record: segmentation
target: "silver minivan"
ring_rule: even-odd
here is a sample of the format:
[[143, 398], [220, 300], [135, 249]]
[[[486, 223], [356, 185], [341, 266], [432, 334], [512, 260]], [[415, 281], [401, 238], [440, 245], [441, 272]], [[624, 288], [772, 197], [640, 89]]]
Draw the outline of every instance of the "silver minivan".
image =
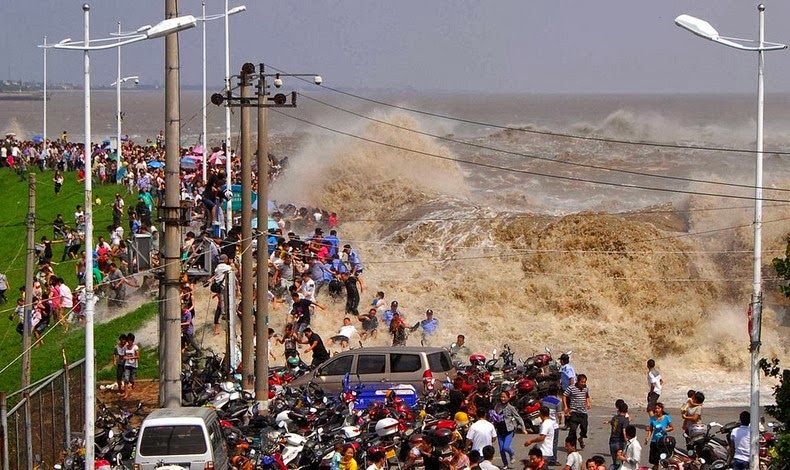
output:
[[345, 351], [333, 356], [314, 370], [293, 381], [290, 386], [298, 386], [313, 383], [328, 392], [338, 392], [343, 390], [343, 378], [348, 372], [352, 386], [359, 384], [391, 386], [402, 384], [413, 385], [421, 397], [426, 393], [424, 385], [426, 379], [432, 379], [439, 382], [451, 381], [455, 378], [456, 370], [449, 353], [445, 349], [425, 347], [366, 347]]
[[152, 470], [161, 465], [176, 465], [190, 470], [229, 469], [229, 461], [227, 445], [216, 413], [213, 409], [200, 407], [183, 407], [177, 408], [157, 409], [147, 416], [143, 422], [139, 431], [134, 463], [134, 470]]

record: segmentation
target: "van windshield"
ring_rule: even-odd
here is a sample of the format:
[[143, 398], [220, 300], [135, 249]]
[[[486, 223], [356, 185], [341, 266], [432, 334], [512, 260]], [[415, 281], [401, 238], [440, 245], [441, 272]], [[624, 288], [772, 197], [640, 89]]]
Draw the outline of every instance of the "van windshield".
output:
[[453, 364], [449, 355], [446, 351], [442, 351], [429, 354], [428, 357], [429, 366], [432, 371], [440, 372], [444, 372], [449, 371], [453, 368]]
[[169, 425], [167, 426], [152, 426], [144, 428], [138, 451], [139, 454], [145, 456], [163, 456], [193, 454], [205, 454], [207, 450], [206, 441], [202, 427], [198, 425]]

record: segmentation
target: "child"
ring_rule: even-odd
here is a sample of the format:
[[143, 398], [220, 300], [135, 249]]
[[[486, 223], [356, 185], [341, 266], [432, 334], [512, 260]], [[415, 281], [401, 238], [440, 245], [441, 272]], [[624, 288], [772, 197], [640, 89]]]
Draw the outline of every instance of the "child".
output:
[[692, 404], [696, 391], [692, 389], [690, 389], [687, 393], [687, 401], [680, 407], [681, 415], [685, 413], [689, 406]]
[[124, 353], [125, 380], [126, 384], [124, 392], [124, 399], [128, 399], [135, 385], [135, 379], [138, 366], [138, 360], [140, 355], [139, 346], [134, 343], [136, 337], [131, 333], [127, 333], [127, 341]]
[[557, 450], [559, 439], [559, 429], [562, 423], [563, 414], [562, 401], [559, 395], [560, 391], [558, 386], [553, 384], [548, 388], [548, 395], [540, 400], [540, 405], [548, 407], [550, 412], [550, 418], [556, 421], [555, 422], [552, 448], [553, 454], [551, 462], [556, 462]]
[[628, 410], [628, 405], [620, 399], [615, 402], [617, 412], [610, 421], [610, 436], [609, 440], [610, 454], [616, 468], [619, 468], [620, 462], [617, 458], [618, 454], [625, 449], [626, 441], [625, 428], [629, 425]]
[[565, 440], [565, 449], [567, 453], [567, 458], [565, 466], [564, 465], [563, 470], [581, 470], [583, 460], [581, 454], [577, 450], [577, 444], [576, 439], [572, 436], [568, 436]]
[[116, 382], [119, 393], [124, 391], [123, 381], [125, 368], [124, 359], [125, 351], [127, 342], [127, 338], [126, 334], [121, 334], [118, 339], [120, 341], [115, 345], [113, 353], [113, 362], [116, 367]]

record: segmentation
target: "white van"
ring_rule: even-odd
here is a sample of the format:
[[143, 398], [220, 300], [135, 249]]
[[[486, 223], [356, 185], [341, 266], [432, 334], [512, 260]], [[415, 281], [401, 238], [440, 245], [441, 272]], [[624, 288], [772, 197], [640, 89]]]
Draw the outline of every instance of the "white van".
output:
[[161, 465], [176, 465], [191, 470], [209, 470], [229, 468], [228, 450], [217, 414], [213, 409], [198, 407], [157, 409], [147, 416], [143, 422], [139, 431], [134, 463], [134, 470], [152, 470]]

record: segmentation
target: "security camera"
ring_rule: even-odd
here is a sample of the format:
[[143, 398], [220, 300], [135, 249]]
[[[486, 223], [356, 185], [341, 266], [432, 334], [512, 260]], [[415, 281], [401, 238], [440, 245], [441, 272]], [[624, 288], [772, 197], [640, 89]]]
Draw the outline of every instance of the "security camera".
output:
[[316, 75], [314, 78], [314, 83], [317, 85], [321, 85], [322, 83], [322, 78], [320, 75]]
[[283, 84], [283, 82], [281, 78], [277, 77], [274, 81], [274, 85], [276, 88], [280, 88]]
[[137, 79], [134, 79], [134, 84], [137, 85], [140, 83], [139, 78], [135, 78]]

